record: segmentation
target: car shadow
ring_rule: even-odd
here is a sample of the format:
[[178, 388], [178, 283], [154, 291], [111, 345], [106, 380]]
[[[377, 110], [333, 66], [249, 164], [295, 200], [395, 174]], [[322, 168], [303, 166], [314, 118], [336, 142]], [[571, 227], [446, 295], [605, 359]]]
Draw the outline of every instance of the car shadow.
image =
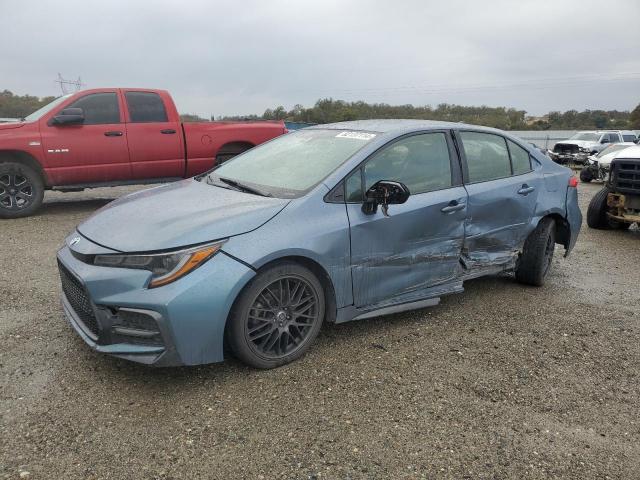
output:
[[116, 199], [117, 198], [97, 198], [89, 199], [67, 200], [45, 201], [37, 212], [33, 215], [34, 217], [43, 216], [50, 216], [74, 214], [76, 213], [80, 214], [94, 211], [102, 207]]
[[[234, 382], [241, 378], [248, 381], [287, 375], [293, 370], [311, 368], [306, 361], [311, 355], [307, 355], [296, 362], [271, 370], [260, 370], [249, 367], [237, 360], [230, 353], [225, 353], [225, 359], [223, 363], [183, 367], [151, 367], [111, 357], [93, 352], [87, 352], [87, 363], [81, 362], [77, 363], [88, 370], [99, 371], [103, 375], [115, 377], [116, 381], [123, 384], [136, 384], [136, 388], [146, 390], [151, 394], [161, 391], [166, 395], [182, 392], [205, 385], [209, 388], [223, 387], [226, 382]], [[443, 297], [438, 306], [404, 312], [358, 321], [324, 325], [311, 350], [313, 357], [328, 355], [336, 348], [341, 350], [346, 342], [362, 343], [362, 338], [372, 334], [401, 332], [428, 321], [438, 324], [443, 322], [441, 314], [450, 309], [464, 308], [464, 303], [469, 300], [465, 295], [484, 296], [489, 300], [496, 289], [504, 290], [528, 288], [518, 284], [509, 275], [498, 275], [465, 281], [465, 293]], [[86, 348], [82, 341], [78, 338], [78, 348]], [[372, 348], [385, 348], [376, 344], [366, 344]], [[442, 328], [450, 328], [445, 321]], [[362, 348], [361, 344], [353, 348]]]

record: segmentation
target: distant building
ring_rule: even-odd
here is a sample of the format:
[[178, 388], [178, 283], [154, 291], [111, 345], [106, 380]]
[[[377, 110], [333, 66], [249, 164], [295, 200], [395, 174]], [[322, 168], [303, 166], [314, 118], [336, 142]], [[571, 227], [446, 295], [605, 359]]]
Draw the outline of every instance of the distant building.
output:
[[550, 116], [546, 115], [542, 115], [544, 116], [529, 116], [525, 117], [525, 123], [528, 125], [532, 125], [536, 123], [537, 122], [548, 122]]

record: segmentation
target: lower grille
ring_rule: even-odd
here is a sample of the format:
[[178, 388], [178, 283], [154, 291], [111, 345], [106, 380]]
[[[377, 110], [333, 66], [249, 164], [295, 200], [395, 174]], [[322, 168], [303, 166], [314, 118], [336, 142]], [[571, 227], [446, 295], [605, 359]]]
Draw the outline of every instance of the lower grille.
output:
[[98, 324], [88, 295], [85, 288], [81, 283], [62, 263], [58, 261], [59, 272], [63, 291], [69, 303], [77, 315], [83, 323], [94, 335], [98, 336]]

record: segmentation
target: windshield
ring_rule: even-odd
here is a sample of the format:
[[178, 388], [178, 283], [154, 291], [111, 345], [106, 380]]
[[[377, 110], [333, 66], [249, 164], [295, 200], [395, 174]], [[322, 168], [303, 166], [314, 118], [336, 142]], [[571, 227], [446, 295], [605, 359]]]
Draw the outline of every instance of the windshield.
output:
[[626, 145], [614, 144], [607, 147], [597, 154], [598, 158], [611, 153], [628, 148], [629, 146], [630, 145]]
[[281, 136], [272, 141], [253, 149], [223, 164], [208, 175], [209, 181], [231, 180], [236, 187], [241, 183], [273, 196], [283, 198], [294, 198], [302, 195], [318, 184], [329, 174], [372, 140], [377, 135], [369, 132], [313, 129], [306, 129]]
[[67, 94], [56, 99], [27, 116], [24, 120], [27, 122], [35, 121], [39, 119], [54, 108], [72, 95], [73, 94]]
[[583, 133], [577, 133], [569, 139], [574, 140], [590, 141], [597, 142], [599, 139], [599, 135], [595, 133], [581, 132]]

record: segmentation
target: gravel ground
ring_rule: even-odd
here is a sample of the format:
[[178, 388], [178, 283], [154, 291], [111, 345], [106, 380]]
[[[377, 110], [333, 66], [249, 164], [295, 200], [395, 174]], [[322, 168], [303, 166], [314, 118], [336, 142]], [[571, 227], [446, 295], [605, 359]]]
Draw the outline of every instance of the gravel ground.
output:
[[[108, 200], [134, 189], [120, 188], [69, 194], [47, 193], [45, 206], [36, 217], [1, 222], [0, 297], [0, 478], [64, 479], [85, 478], [136, 479], [218, 478], [222, 479], [403, 478], [637, 478], [640, 470], [640, 300], [639, 296], [640, 232], [593, 231], [584, 226], [574, 253], [566, 260], [558, 254], [545, 288], [523, 287], [505, 275], [466, 282], [464, 294], [447, 297], [435, 308], [324, 328], [311, 352], [294, 364], [271, 371], [254, 371], [234, 361], [194, 368], [151, 369], [92, 353], [66, 323], [59, 304], [55, 251], [75, 225]], [[599, 186], [580, 185], [582, 211]]]

